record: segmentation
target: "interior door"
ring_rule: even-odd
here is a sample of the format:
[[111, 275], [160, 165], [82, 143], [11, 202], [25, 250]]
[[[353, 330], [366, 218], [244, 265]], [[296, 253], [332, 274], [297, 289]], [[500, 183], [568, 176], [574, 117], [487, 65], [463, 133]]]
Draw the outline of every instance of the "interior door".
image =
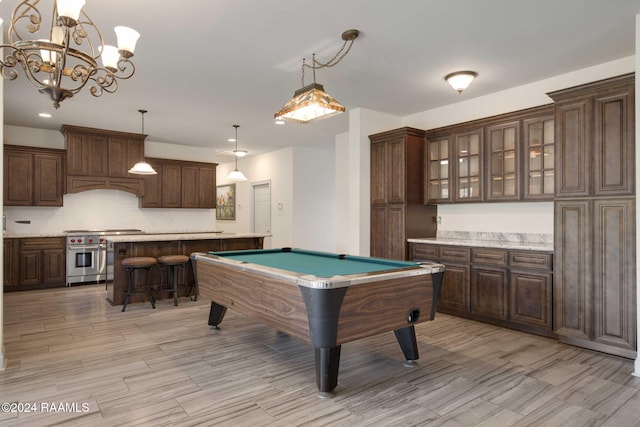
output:
[[270, 182], [254, 183], [252, 187], [253, 189], [253, 231], [257, 233], [271, 233], [271, 205]]

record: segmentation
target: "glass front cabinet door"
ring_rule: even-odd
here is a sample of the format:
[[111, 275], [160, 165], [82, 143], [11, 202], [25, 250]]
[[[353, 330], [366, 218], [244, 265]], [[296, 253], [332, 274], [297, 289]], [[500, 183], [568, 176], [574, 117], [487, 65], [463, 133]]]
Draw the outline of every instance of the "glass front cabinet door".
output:
[[439, 137], [427, 138], [427, 144], [426, 175], [428, 178], [425, 184], [426, 193], [425, 198], [428, 204], [448, 203], [452, 201], [452, 192], [451, 185], [452, 181], [451, 174], [450, 150], [451, 146], [451, 135]]
[[536, 199], [553, 200], [554, 194], [554, 121], [553, 115], [524, 120], [525, 171], [524, 199]]
[[483, 128], [474, 130], [455, 134], [454, 137], [455, 143], [454, 156], [457, 184], [454, 201], [458, 202], [467, 201], [471, 202], [483, 200], [482, 170], [483, 158]]
[[519, 151], [520, 129], [519, 122], [512, 122], [510, 123], [488, 127], [486, 134], [488, 139], [486, 148], [490, 151], [487, 155], [488, 165], [486, 174], [487, 176], [487, 200], [491, 201], [502, 200], [518, 200], [520, 196]]

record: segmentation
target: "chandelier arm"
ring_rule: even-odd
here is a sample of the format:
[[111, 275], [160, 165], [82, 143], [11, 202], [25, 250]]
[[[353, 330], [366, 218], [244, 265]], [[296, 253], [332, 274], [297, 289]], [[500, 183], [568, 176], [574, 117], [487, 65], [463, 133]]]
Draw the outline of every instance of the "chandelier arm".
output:
[[[18, 59], [16, 59], [15, 52], [11, 54], [6, 56], [4, 59], [0, 58], [0, 73], [3, 78], [10, 80], [15, 80], [18, 76], [18, 72], [14, 68], [20, 63]], [[8, 48], [16, 50], [12, 46], [2, 44], [4, 45], [0, 45], [0, 49]]]

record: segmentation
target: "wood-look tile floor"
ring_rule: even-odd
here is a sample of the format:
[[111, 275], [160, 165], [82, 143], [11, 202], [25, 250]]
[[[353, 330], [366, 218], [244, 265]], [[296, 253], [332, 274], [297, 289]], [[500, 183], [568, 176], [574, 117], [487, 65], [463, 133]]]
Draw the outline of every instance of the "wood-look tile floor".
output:
[[229, 310], [219, 331], [207, 326], [209, 301], [181, 299], [177, 308], [169, 298], [159, 302], [155, 311], [146, 303], [131, 304], [125, 313], [105, 302], [104, 284], [4, 294], [4, 328], [7, 369], [0, 373], [0, 402], [35, 403], [36, 412], [0, 412], [0, 426], [82, 425], [93, 426], [300, 426], [640, 426], [640, 378], [632, 376], [633, 361], [561, 344], [557, 341], [441, 314], [433, 321], [416, 326], [421, 357], [417, 368], [404, 368], [401, 352], [392, 332], [343, 345], [337, 393], [331, 400], [317, 397], [313, 350], [306, 344], [293, 338], [280, 336], [273, 330]]

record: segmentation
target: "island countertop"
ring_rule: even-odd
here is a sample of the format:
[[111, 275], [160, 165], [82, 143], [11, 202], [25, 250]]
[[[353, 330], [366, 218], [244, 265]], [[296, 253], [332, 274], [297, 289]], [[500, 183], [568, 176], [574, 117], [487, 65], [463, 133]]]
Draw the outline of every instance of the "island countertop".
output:
[[108, 235], [104, 236], [105, 241], [113, 243], [146, 242], [176, 241], [185, 240], [200, 240], [223, 239], [254, 238], [258, 238], [271, 237], [271, 234], [253, 233], [236, 233], [214, 232], [177, 232], [175, 233], [153, 233], [121, 235]]

